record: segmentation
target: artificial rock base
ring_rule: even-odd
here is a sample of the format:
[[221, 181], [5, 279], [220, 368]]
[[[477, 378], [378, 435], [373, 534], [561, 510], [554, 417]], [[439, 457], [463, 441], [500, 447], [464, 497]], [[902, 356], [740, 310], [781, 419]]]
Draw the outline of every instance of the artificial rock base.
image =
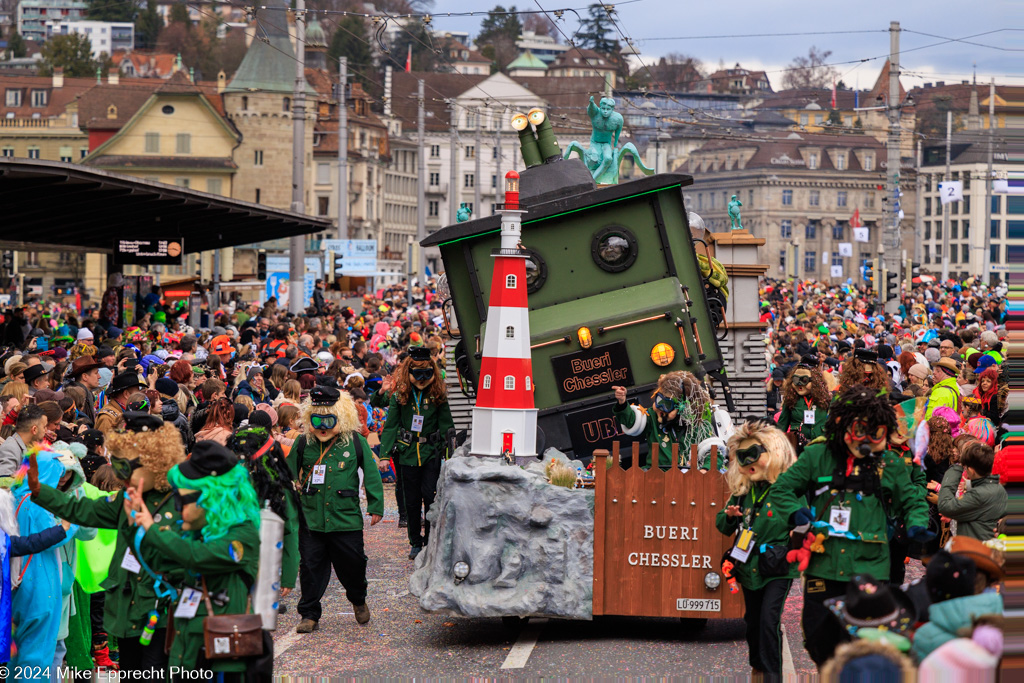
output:
[[[428, 544], [416, 561], [416, 569], [410, 580], [410, 590], [424, 610], [474, 617], [539, 616], [588, 619], [592, 616], [594, 499], [593, 490], [574, 490], [548, 484], [540, 460], [524, 469], [503, 464], [500, 459], [471, 456], [463, 448], [442, 466], [436, 498], [427, 517], [432, 526]], [[469, 564], [470, 572], [464, 580], [457, 584], [453, 566], [460, 561]], [[565, 456], [550, 449], [544, 458]]]

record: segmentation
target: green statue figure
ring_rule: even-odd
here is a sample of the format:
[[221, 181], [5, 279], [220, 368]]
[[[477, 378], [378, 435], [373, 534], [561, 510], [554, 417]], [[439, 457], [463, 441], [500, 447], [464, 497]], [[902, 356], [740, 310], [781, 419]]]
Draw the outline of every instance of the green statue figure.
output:
[[631, 154], [638, 168], [646, 175], [652, 175], [655, 171], [645, 165], [634, 143], [626, 143], [619, 149], [619, 139], [623, 126], [623, 116], [615, 110], [615, 99], [608, 97], [601, 98], [599, 105], [595, 103], [592, 95], [588, 105], [587, 112], [592, 124], [592, 132], [589, 149], [585, 149], [576, 140], [570, 143], [564, 155], [567, 160], [575, 151], [588, 167], [597, 185], [618, 184], [620, 162], [627, 152]]
[[731, 222], [731, 228], [734, 230], [744, 229], [741, 223], [740, 209], [742, 203], [734, 193], [727, 207], [728, 214]]
[[471, 216], [471, 211], [467, 205], [467, 203], [461, 203], [460, 207], [457, 211], [456, 216], [457, 222], [464, 222], [469, 220]]

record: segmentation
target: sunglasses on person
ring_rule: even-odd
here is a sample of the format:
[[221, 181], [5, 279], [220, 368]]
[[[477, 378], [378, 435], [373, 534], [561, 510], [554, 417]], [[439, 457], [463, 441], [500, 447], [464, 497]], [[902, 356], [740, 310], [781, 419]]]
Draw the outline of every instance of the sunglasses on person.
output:
[[766, 452], [766, 448], [760, 444], [755, 444], [744, 449], [737, 449], [736, 453], [736, 457], [739, 463], [743, 466], [748, 466], [752, 465], [758, 461], [763, 453]]
[[350, 355], [342, 355], [341, 358], [343, 360], [349, 361], [353, 360], [353, 355], [349, 354]]
[[887, 427], [884, 425], [878, 425], [872, 433], [866, 423], [859, 421], [855, 421], [852, 426], [852, 434], [854, 439], [858, 441], [868, 441], [874, 444], [882, 443], [887, 437]]
[[183, 494], [177, 489], [173, 489], [174, 506], [177, 512], [181, 513], [186, 505], [194, 503], [197, 503], [201, 495], [201, 491], [197, 491], [187, 494]]
[[135, 470], [142, 467], [140, 460], [137, 458], [131, 460], [115, 457], [111, 457], [110, 462], [111, 467], [115, 475], [119, 480], [128, 481]]
[[809, 375], [794, 375], [792, 379], [793, 386], [801, 387], [805, 386], [811, 383], [812, 377]]
[[434, 375], [434, 370], [431, 368], [413, 368], [410, 373], [414, 380], [421, 382], [430, 380]]
[[337, 424], [338, 420], [337, 416], [330, 414], [325, 415], [313, 414], [310, 417], [310, 424], [315, 429], [320, 429], [329, 430], [334, 428]]

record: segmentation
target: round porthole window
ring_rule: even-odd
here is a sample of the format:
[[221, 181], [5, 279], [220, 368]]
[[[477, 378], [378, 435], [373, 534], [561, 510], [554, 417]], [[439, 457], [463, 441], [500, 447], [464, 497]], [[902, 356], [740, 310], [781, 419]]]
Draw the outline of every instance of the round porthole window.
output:
[[536, 292], [542, 287], [546, 280], [547, 276], [547, 269], [546, 262], [536, 251], [528, 250], [529, 256], [525, 262], [526, 273], [527, 293], [532, 294]]
[[636, 260], [638, 251], [636, 238], [631, 231], [621, 226], [609, 226], [598, 231], [594, 236], [592, 243], [592, 255], [595, 262], [599, 267], [608, 272], [621, 272], [630, 267]]
[[174, 107], [171, 105], [164, 105], [161, 110], [163, 114], [168, 115], [172, 115], [175, 111]]

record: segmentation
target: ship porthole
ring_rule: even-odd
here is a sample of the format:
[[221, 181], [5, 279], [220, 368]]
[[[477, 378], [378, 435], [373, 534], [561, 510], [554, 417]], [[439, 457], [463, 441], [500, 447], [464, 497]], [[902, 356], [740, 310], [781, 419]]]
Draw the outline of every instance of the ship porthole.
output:
[[592, 256], [596, 264], [605, 271], [614, 273], [626, 270], [635, 262], [638, 252], [636, 236], [629, 230], [621, 226], [609, 226], [598, 231], [594, 236], [592, 242]]
[[525, 262], [526, 273], [527, 293], [530, 294], [536, 293], [543, 286], [546, 281], [548, 273], [546, 263], [542, 257], [536, 251], [528, 249], [529, 255]]

